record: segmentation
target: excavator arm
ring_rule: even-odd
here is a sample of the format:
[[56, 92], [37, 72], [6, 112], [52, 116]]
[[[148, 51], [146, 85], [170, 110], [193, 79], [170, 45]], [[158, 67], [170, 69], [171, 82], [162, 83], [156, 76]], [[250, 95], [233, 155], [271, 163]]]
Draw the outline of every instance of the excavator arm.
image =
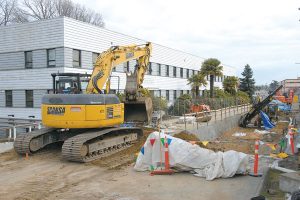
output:
[[[135, 80], [134, 81], [134, 86], [137, 88], [133, 88], [129, 86], [126, 86], [130, 93], [134, 92], [137, 93], [139, 88], [142, 88], [142, 84], [144, 79], [145, 72], [147, 71], [149, 61], [151, 52], [152, 51], [152, 47], [151, 43], [148, 43], [144, 45], [118, 46], [113, 46], [108, 50], [100, 54], [96, 61], [90, 80], [85, 91], [89, 94], [97, 93], [101, 93], [104, 86], [106, 83], [106, 93], [109, 93], [110, 81], [110, 76], [112, 72], [113, 68], [120, 64], [124, 63], [131, 60], [137, 59], [138, 63], [136, 69], [134, 73]], [[126, 94], [126, 88], [125, 91]]]

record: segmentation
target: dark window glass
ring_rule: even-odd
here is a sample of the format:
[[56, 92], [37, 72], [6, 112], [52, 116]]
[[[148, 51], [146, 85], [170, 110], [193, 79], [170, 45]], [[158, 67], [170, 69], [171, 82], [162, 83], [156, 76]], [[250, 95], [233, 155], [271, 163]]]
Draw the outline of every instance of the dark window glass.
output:
[[82, 51], [73, 49], [73, 67], [79, 68], [80, 66], [81, 68], [81, 52]]
[[5, 96], [6, 102], [5, 106], [8, 107], [12, 107], [13, 102], [11, 101], [13, 101], [12, 98], [12, 90], [5, 90]]
[[161, 90], [159, 90], [159, 97], [161, 97]]
[[152, 73], [152, 64], [153, 63], [149, 62], [148, 67], [148, 74], [151, 75]]
[[169, 90], [166, 90], [166, 100], [169, 100]]
[[162, 65], [158, 64], [158, 75], [161, 76], [161, 66]]
[[128, 60], [126, 64], [125, 72], [129, 72], [130, 68], [130, 64]]
[[96, 63], [97, 59], [99, 55], [99, 53], [94, 53], [93, 51], [92, 55], [92, 59], [93, 67]]
[[55, 49], [48, 49], [47, 52], [47, 66], [50, 67], [55, 67], [56, 65], [56, 53]]
[[186, 69], [186, 77], [189, 78], [189, 69]]
[[174, 65], [173, 70], [173, 77], [176, 77], [177, 75], [176, 67]]
[[190, 90], [187, 90], [187, 94], [190, 94]]
[[183, 94], [183, 90], [182, 89], [180, 93], [182, 97]]
[[174, 90], [173, 95], [173, 99], [176, 100], [177, 96], [177, 92], [178, 91]]
[[32, 56], [32, 51], [28, 51], [26, 52], [25, 53], [25, 68], [29, 68], [29, 69], [33, 67], [33, 64], [32, 59], [33, 61]]
[[195, 75], [195, 70], [192, 70], [193, 73], [191, 74]]
[[165, 65], [166, 69], [166, 75], [168, 78], [169, 74], [169, 66], [167, 65]]
[[183, 68], [180, 68], [180, 77], [183, 78]]
[[33, 106], [33, 90], [27, 90], [25, 91], [26, 103], [26, 107], [28, 107], [32, 108]]

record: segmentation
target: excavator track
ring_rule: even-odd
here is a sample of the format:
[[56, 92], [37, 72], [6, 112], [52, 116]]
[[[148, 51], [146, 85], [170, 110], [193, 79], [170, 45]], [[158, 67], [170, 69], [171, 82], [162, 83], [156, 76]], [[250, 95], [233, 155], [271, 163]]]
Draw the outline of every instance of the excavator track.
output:
[[113, 154], [129, 147], [141, 137], [142, 137], [143, 133], [142, 129], [138, 128], [110, 128], [102, 130], [83, 134], [77, 135], [66, 140], [62, 147], [62, 154], [63, 158], [70, 161], [79, 162], [89, 162]]
[[85, 131], [83, 130], [85, 129], [74, 130], [70, 131], [52, 128], [44, 128], [37, 130], [23, 134], [18, 135], [15, 140], [14, 144], [14, 148], [17, 153], [20, 154], [26, 154], [26, 153], [30, 154], [34, 153], [39, 150], [46, 146], [46, 145], [62, 141], [64, 141], [70, 137], [72, 137]]
[[36, 148], [32, 149], [29, 147], [35, 145], [31, 143], [34, 138], [42, 137], [41, 136], [50, 132], [52, 132], [56, 129], [50, 128], [44, 128], [42, 129], [30, 132], [23, 134], [18, 135], [15, 140], [14, 143], [14, 148], [17, 153], [20, 154], [32, 153], [36, 151]]

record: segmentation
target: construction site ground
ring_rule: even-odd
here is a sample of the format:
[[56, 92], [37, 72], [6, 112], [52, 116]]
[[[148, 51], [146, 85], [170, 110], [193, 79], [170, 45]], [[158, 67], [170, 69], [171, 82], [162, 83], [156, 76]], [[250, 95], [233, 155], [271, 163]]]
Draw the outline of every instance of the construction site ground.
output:
[[44, 199], [93, 199], [116, 200], [159, 199], [249, 199], [259, 193], [260, 186], [263, 179], [249, 176], [237, 176], [227, 179], [219, 179], [212, 181], [207, 181], [203, 178], [196, 177], [188, 173], [177, 173], [173, 175], [161, 176], [150, 176], [148, 172], [137, 172], [133, 170], [134, 160], [148, 134], [154, 130], [146, 130], [143, 140], [126, 150], [106, 158], [86, 164], [68, 162], [63, 160], [61, 156], [59, 145], [53, 145], [31, 156], [27, 159], [23, 156], [19, 156], [13, 150], [0, 154], [0, 199], [15, 199], [19, 200]]
[[0, 154], [0, 199], [32, 200], [33, 199], [87, 199], [91, 200], [96, 199], [110, 200], [163, 199], [233, 199], [248, 199], [256, 194], [260, 183], [262, 179], [248, 176], [239, 176], [228, 179], [221, 179], [210, 181], [192, 175], [187, 173], [177, 173], [173, 175], [161, 176], [150, 176], [148, 172], [135, 172], [131, 164], [123, 166], [117, 169], [109, 169], [109, 162], [115, 163], [109, 159], [106, 160], [106, 167], [100, 163], [83, 164], [67, 162], [62, 160], [59, 150], [48, 148], [26, 159], [17, 155], [12, 151]]

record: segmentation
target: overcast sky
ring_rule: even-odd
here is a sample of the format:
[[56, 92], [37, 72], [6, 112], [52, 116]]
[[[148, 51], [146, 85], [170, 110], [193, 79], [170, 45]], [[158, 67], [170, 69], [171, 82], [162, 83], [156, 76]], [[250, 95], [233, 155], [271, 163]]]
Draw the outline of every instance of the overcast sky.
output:
[[297, 7], [300, 7], [300, 1], [292, 0], [184, 0], [178, 1], [172, 0], [74, 0], [102, 13], [107, 28], [119, 32], [157, 43], [187, 52], [204, 58], [208, 58], [212, 57], [217, 58], [226, 65], [235, 67], [239, 77], [245, 65], [248, 64], [252, 67], [257, 84], [262, 84], [269, 83], [273, 80], [282, 80], [288, 78], [295, 78], [300, 75], [300, 61], [300, 12]]

